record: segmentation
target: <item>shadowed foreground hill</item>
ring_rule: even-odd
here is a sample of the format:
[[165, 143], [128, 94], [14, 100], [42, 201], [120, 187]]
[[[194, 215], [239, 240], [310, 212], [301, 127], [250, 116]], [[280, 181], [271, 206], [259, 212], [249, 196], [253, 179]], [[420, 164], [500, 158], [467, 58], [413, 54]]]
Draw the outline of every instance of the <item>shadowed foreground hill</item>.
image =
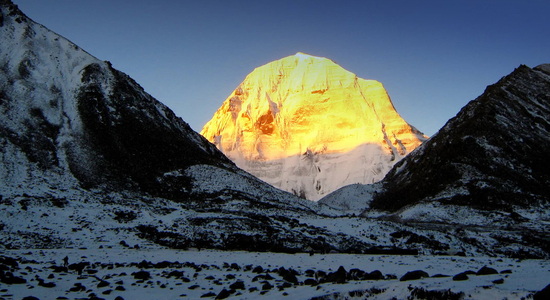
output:
[[0, 36], [1, 41], [0, 52], [0, 136], [2, 143], [3, 166], [0, 177], [5, 186], [19, 186], [56, 177], [64, 184], [89, 188], [107, 186], [113, 189], [137, 189], [150, 194], [174, 198], [181, 198], [181, 187], [173, 187], [161, 179], [165, 173], [199, 164], [206, 164], [236, 170], [233, 164], [211, 144], [193, 130], [167, 107], [149, 95], [133, 80], [125, 74], [112, 68], [110, 63], [98, 60], [69, 41], [34, 22], [8, 1], [2, 1]]
[[482, 95], [467, 105], [434, 136], [415, 151], [398, 163], [384, 178], [382, 191], [375, 195], [370, 208], [394, 211], [421, 202], [437, 200], [443, 204], [453, 204], [488, 210], [495, 209], [507, 210], [514, 206], [525, 207], [533, 207], [549, 202], [550, 166], [550, 65], [546, 64], [532, 69], [523, 65], [518, 68], [495, 84], [488, 87]]

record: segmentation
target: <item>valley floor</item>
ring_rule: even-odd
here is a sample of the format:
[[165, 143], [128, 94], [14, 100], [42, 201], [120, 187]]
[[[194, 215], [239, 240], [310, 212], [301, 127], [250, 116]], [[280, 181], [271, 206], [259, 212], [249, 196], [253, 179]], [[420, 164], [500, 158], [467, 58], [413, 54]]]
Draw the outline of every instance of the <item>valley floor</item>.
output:
[[[41, 299], [91, 299], [95, 297], [106, 299], [197, 299], [201, 298], [234, 299], [393, 299], [425, 299], [433, 291], [448, 291], [439, 293], [439, 298], [447, 295], [447, 299], [458, 299], [458, 293], [464, 293], [460, 299], [525, 299], [550, 283], [550, 260], [521, 260], [502, 258], [438, 256], [403, 256], [330, 254], [322, 255], [267, 253], [228, 251], [190, 251], [142, 249], [60, 249], [56, 250], [7, 250], [0, 254], [0, 266], [4, 269], [0, 286], [0, 299], [20, 299], [31, 296]], [[341, 265], [347, 272], [348, 276], [344, 283], [324, 282], [317, 285], [313, 272], [320, 271], [337, 273]], [[495, 269], [499, 274], [487, 275], [468, 275], [468, 280], [454, 281], [453, 276], [466, 271], [476, 272], [485, 266]], [[369, 273], [378, 269], [384, 276], [383, 280], [354, 280], [350, 277], [361, 273], [352, 269], [359, 269]], [[421, 270], [429, 274], [429, 278], [405, 281], [400, 281], [406, 272]], [[64, 268], [63, 257], [68, 257], [68, 269]], [[432, 277], [438, 274], [448, 275], [451, 277]]]

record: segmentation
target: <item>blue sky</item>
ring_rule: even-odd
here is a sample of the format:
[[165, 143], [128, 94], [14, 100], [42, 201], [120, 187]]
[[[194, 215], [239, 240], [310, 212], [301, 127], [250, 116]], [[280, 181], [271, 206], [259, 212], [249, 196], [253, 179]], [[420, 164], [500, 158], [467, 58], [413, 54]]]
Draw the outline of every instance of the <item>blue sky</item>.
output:
[[481, 94], [487, 85], [493, 84], [522, 63], [532, 67], [542, 63], [550, 63], [550, 24], [549, 19], [550, 1], [482, 1], [210, 1], [183, 1], [101, 0], [87, 1], [59, 0], [53, 1], [13, 0], [29, 17], [70, 40], [101, 60], [110, 60], [114, 67], [128, 74], [156, 98], [167, 105], [197, 131], [209, 120], [227, 97], [253, 69], [274, 60], [300, 52], [329, 58], [361, 78], [378, 80], [384, 84], [397, 110], [406, 121], [428, 135], [433, 135], [466, 104]]

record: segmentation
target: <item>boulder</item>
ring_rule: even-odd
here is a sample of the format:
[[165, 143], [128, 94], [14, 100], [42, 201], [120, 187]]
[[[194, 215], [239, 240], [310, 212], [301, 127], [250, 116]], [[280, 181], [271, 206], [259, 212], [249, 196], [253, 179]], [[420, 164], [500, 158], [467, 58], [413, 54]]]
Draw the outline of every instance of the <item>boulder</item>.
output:
[[239, 280], [230, 285], [230, 288], [234, 290], [245, 290], [245, 285], [243, 281]]
[[458, 274], [454, 276], [453, 277], [453, 281], [464, 281], [469, 279], [467, 273], [463, 272]]
[[143, 271], [139, 271], [132, 274], [134, 277], [134, 279], [143, 280], [147, 280], [151, 278], [151, 276], [149, 272], [145, 271], [141, 270]]
[[420, 270], [414, 270], [416, 271], [411, 271], [406, 273], [405, 275], [400, 278], [400, 281], [419, 280], [417, 279], [428, 278], [429, 276], [429, 274], [424, 271]]
[[382, 280], [385, 278], [381, 271], [377, 270], [376, 270], [364, 275], [363, 278], [363, 280]]
[[485, 266], [478, 270], [476, 274], [477, 275], [489, 275], [498, 274], [500, 273], [496, 270], [492, 268]]
[[231, 294], [228, 290], [224, 289], [216, 296], [215, 300], [216, 299], [224, 299], [228, 298]]
[[343, 266], [340, 266], [338, 270], [335, 272], [330, 273], [327, 275], [325, 280], [328, 282], [341, 283], [346, 283], [347, 277], [348, 277], [348, 273], [347, 272]]
[[538, 292], [534, 294], [533, 299], [534, 300], [546, 300], [550, 299], [550, 284], [545, 287], [545, 288]]

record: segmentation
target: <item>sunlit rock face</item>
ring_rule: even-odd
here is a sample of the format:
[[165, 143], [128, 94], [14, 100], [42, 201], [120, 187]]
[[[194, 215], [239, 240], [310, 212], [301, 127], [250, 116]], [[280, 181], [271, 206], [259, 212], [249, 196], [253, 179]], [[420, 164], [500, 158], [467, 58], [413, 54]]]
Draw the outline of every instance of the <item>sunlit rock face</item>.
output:
[[324, 195], [346, 185], [354, 183], [371, 183], [381, 180], [394, 164], [428, 138], [405, 122], [396, 111], [383, 85], [377, 81], [362, 79], [328, 59], [299, 53], [255, 68], [233, 92], [200, 132], [240, 167], [272, 185], [312, 200], [318, 200]]

